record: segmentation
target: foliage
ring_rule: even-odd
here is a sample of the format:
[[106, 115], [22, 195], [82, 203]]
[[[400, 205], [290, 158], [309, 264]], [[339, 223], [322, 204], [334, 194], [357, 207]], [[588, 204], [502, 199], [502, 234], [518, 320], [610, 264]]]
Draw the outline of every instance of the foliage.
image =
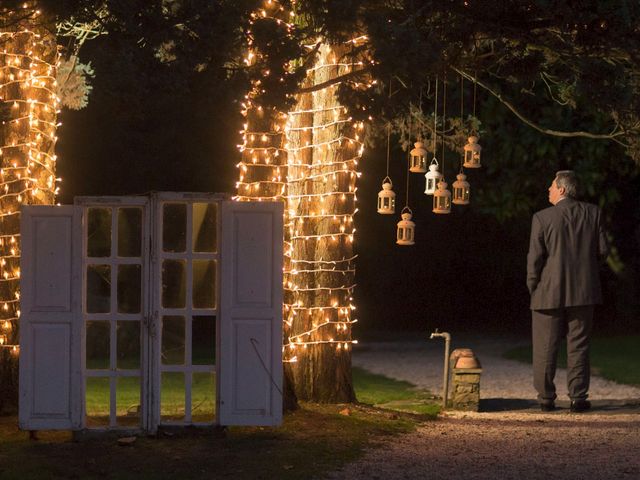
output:
[[95, 77], [95, 73], [91, 67], [91, 63], [85, 64], [78, 62], [76, 57], [71, 58], [60, 62], [57, 72], [58, 94], [62, 106], [74, 110], [79, 110], [88, 106], [88, 98], [90, 93], [93, 88], [88, 79]]

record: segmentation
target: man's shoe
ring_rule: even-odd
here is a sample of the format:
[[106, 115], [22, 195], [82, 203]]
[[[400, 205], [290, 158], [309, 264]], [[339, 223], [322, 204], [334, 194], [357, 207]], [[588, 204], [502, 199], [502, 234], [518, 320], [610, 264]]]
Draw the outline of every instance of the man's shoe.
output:
[[570, 407], [570, 411], [574, 413], [579, 413], [584, 412], [590, 409], [591, 408], [591, 404], [589, 401], [585, 400], [574, 400], [576, 401], [571, 401]]
[[540, 404], [540, 408], [542, 412], [550, 412], [555, 411], [556, 408], [554, 403], [552, 402], [550, 403], [542, 403]]

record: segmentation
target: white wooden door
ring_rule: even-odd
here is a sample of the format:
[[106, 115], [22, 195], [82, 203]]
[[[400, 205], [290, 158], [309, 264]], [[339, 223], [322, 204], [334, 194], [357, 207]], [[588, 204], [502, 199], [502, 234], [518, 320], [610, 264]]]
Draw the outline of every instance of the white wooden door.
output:
[[82, 260], [83, 282], [83, 344], [82, 359], [84, 408], [83, 427], [93, 429], [110, 429], [145, 430], [149, 429], [149, 411], [148, 404], [150, 376], [148, 367], [150, 355], [150, 337], [151, 331], [149, 309], [149, 199], [145, 197], [78, 197], [76, 202], [83, 210], [83, 241]]
[[80, 197], [76, 206], [24, 207], [22, 225], [20, 424], [22, 429], [116, 429], [154, 431], [161, 425], [278, 425], [282, 416], [282, 204], [229, 202], [211, 194], [161, 193], [146, 197]]
[[222, 217], [220, 323], [218, 358], [219, 373], [218, 380], [219, 390], [218, 403], [219, 423], [223, 425], [279, 425], [282, 420], [282, 311], [283, 289], [282, 281], [283, 253], [283, 204], [259, 202], [223, 202], [221, 206]]
[[216, 344], [218, 307], [219, 231], [219, 195], [200, 193], [174, 193], [166, 192], [153, 195], [154, 215], [152, 302], [154, 337], [152, 408], [152, 430], [161, 425], [213, 425], [216, 421]]
[[21, 349], [20, 368], [19, 427], [25, 430], [52, 429], [80, 429], [82, 420], [81, 328], [82, 324], [80, 279], [81, 241], [81, 210], [72, 206], [23, 206], [21, 212], [21, 302], [20, 339]]

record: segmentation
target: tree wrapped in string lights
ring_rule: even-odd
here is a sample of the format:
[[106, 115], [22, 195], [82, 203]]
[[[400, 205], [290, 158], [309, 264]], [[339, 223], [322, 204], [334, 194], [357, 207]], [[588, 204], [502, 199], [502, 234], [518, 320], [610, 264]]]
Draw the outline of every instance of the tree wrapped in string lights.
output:
[[56, 72], [58, 53], [55, 36], [51, 34], [51, 26], [31, 2], [27, 2], [21, 11], [0, 11], [3, 26], [0, 32], [0, 98], [2, 102], [2, 123], [0, 127], [0, 354], [0, 376], [3, 380], [0, 408], [4, 397], [12, 395], [16, 388], [16, 362], [10, 359], [17, 357], [19, 350], [18, 340], [20, 257], [20, 206], [27, 204], [54, 204], [57, 187], [55, 146], [58, 108], [59, 101], [56, 94]]
[[[238, 200], [285, 201], [285, 272], [284, 336], [283, 349], [288, 382], [297, 398], [318, 401], [351, 401], [355, 399], [351, 379], [351, 325], [357, 321], [353, 316], [354, 262], [353, 244], [355, 232], [354, 221], [359, 160], [363, 151], [363, 123], [353, 121], [347, 109], [338, 100], [336, 79], [361, 68], [363, 64], [348, 55], [361, 39], [356, 38], [333, 46], [319, 40], [297, 53], [308, 59], [297, 71], [287, 62], [260, 67], [260, 75], [246, 99], [244, 113], [246, 121], [243, 132], [242, 159], [239, 165]], [[278, 29], [285, 42], [296, 38], [297, 32], [291, 21], [293, 16], [275, 2], [269, 2], [254, 15], [249, 34], [250, 50], [246, 59], [247, 66], [257, 68], [269, 61], [256, 44], [266, 29]], [[274, 77], [299, 82], [303, 85], [289, 100], [291, 107], [286, 113], [261, 105], [268, 90], [264, 84]]]

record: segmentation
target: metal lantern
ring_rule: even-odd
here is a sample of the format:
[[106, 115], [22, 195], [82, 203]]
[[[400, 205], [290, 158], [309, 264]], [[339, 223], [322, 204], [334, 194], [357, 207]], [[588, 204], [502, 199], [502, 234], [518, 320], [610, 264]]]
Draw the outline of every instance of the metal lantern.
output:
[[383, 181], [382, 186], [382, 190], [378, 194], [378, 203], [377, 212], [380, 214], [395, 214], [395, 199], [396, 195], [392, 188], [392, 183], [391, 179], [387, 176]]
[[439, 166], [437, 161], [435, 156], [429, 167], [429, 171], [425, 175], [426, 182], [424, 194], [428, 195], [432, 195], [436, 190], [438, 182], [442, 179], [442, 174], [438, 171]]
[[421, 141], [415, 142], [415, 148], [410, 151], [411, 162], [409, 170], [414, 173], [423, 173], [427, 171], [426, 166], [428, 151], [424, 148], [424, 144]]
[[402, 220], [397, 224], [397, 239], [396, 243], [399, 245], [414, 245], [414, 240], [415, 224], [412, 220], [411, 222], [412, 214], [411, 210], [406, 206], [402, 211], [401, 216]]
[[451, 210], [451, 192], [447, 188], [448, 184], [443, 180], [438, 183], [438, 187], [433, 196], [433, 212], [439, 214], [449, 214]]
[[457, 175], [457, 180], [452, 184], [453, 192], [453, 198], [452, 203], [459, 205], [465, 205], [469, 204], [470, 200], [470, 184], [466, 180], [466, 175], [462, 172]]
[[466, 168], [481, 168], [481, 153], [482, 147], [478, 143], [478, 137], [473, 135], [468, 138], [468, 143], [464, 147], [464, 162], [463, 166]]

